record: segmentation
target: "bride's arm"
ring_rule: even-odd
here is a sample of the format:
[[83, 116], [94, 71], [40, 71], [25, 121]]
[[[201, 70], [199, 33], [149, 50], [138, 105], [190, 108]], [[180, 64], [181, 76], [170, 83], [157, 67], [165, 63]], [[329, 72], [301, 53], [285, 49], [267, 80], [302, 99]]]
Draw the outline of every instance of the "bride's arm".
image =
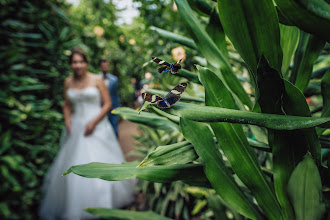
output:
[[101, 98], [103, 105], [100, 112], [98, 116], [86, 126], [85, 135], [86, 136], [87, 136], [93, 133], [94, 130], [96, 125], [102, 120], [105, 115], [107, 115], [108, 111], [110, 110], [112, 105], [109, 92], [108, 89], [103, 80], [101, 77], [97, 77], [97, 88], [99, 89], [101, 96]]
[[66, 92], [69, 86], [68, 87], [69, 82], [69, 78], [67, 78], [64, 83], [64, 101], [63, 112], [65, 125], [68, 133], [71, 133], [71, 120], [72, 108], [72, 104], [69, 100], [66, 94]]

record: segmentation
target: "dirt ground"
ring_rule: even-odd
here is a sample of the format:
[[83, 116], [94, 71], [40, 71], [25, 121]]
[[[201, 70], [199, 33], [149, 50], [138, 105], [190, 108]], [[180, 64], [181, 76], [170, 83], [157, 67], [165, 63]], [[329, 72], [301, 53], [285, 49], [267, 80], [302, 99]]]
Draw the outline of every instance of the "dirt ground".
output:
[[134, 143], [135, 141], [132, 135], [137, 135], [140, 133], [139, 132], [135, 123], [130, 122], [126, 120], [121, 120], [119, 123], [119, 142], [123, 152], [125, 156], [126, 161], [131, 161], [135, 159], [128, 156], [128, 152], [132, 151], [134, 148]]

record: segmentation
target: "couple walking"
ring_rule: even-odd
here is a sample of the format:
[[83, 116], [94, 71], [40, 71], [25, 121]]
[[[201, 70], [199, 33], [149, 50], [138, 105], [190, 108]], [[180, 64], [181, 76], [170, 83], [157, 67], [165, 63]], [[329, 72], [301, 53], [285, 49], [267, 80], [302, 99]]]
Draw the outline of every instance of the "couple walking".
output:
[[[73, 71], [73, 75], [68, 77], [65, 81], [64, 86], [64, 104], [63, 111], [65, 122], [65, 128], [60, 143], [61, 148], [56, 158], [52, 164], [45, 178], [43, 188], [43, 197], [39, 212], [41, 219], [91, 219], [95, 217], [82, 210], [87, 207], [120, 208], [132, 202], [133, 198], [133, 185], [131, 180], [123, 181], [111, 182], [98, 179], [91, 179], [82, 177], [71, 173], [67, 176], [61, 177], [64, 172], [73, 165], [86, 164], [92, 162], [99, 162], [117, 164], [124, 162], [124, 158], [116, 137], [116, 133], [105, 116], [106, 116], [113, 103], [120, 100], [111, 100], [106, 83], [111, 89], [111, 83], [115, 83], [114, 78], [107, 74], [110, 65], [105, 61], [100, 62], [102, 73], [102, 77], [92, 74], [87, 71], [88, 65], [88, 61], [87, 57], [83, 51], [79, 49], [73, 49], [69, 59], [69, 63]], [[111, 94], [113, 98], [117, 94]]]

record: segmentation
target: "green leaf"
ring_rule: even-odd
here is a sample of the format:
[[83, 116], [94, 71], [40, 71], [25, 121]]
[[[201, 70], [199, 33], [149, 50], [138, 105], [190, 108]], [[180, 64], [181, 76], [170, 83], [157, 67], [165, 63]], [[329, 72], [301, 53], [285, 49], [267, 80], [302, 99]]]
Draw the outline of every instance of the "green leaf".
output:
[[292, 204], [294, 208], [295, 214], [297, 220], [316, 220], [321, 219], [325, 211], [325, 206], [322, 202], [322, 185], [320, 175], [317, 167], [312, 158], [310, 154], [306, 154], [306, 155], [303, 161], [299, 163], [297, 167], [293, 171], [288, 183], [288, 191]]
[[142, 112], [140, 114], [135, 110], [130, 108], [124, 107], [120, 107], [113, 110], [112, 113], [120, 116], [124, 119], [133, 122], [146, 125], [152, 127], [152, 128], [163, 129], [172, 129], [176, 130], [177, 129], [177, 125], [166, 118], [157, 115], [152, 113]]
[[169, 109], [162, 109], [167, 113], [182, 117], [190, 120], [202, 122], [224, 122], [244, 124], [248, 124], [257, 125], [262, 127], [269, 128], [277, 130], [293, 130], [313, 127], [318, 126], [329, 128], [330, 126], [330, 117], [322, 118], [306, 117], [292, 116], [269, 114], [262, 113], [248, 112], [237, 110], [215, 107], [207, 106], [203, 106], [192, 104], [178, 102]]
[[[321, 83], [321, 91], [323, 100], [322, 117], [329, 117], [330, 115], [330, 68], [324, 75], [322, 78]], [[317, 128], [317, 134], [320, 135], [327, 129], [324, 128]]]
[[239, 0], [235, 1], [227, 0], [218, 0], [218, 4], [220, 16], [220, 19], [226, 34], [231, 41], [238, 52], [248, 65], [254, 74], [253, 79], [255, 79], [255, 75], [257, 71], [257, 64], [262, 54], [270, 61], [271, 66], [280, 71], [282, 62], [282, 51], [280, 45], [280, 36], [279, 23], [276, 10], [273, 4], [272, 0], [255, 1], [253, 0]]
[[213, 6], [206, 1], [204, 0], [189, 0], [189, 4], [191, 5], [192, 9], [201, 14], [206, 15], [210, 15], [212, 12]]
[[232, 208], [241, 214], [249, 218], [254, 219], [260, 219], [261, 217], [256, 208], [246, 197], [235, 181], [222, 160], [222, 156], [220, 152], [214, 142], [212, 133], [211, 132], [206, 124], [195, 122], [182, 118], [181, 117], [180, 122], [181, 130], [184, 136], [188, 141], [192, 143], [198, 155], [202, 158], [204, 166], [204, 170], [205, 174], [213, 187], [223, 200]]
[[306, 49], [309, 38], [310, 35], [307, 33], [300, 30], [298, 46], [297, 47], [294, 56], [293, 66], [292, 71], [290, 77], [290, 82], [295, 82], [298, 72], [300, 66]]
[[[269, 144], [273, 152], [273, 164], [275, 191], [283, 210], [283, 215], [284, 219], [293, 219], [294, 215], [288, 196], [286, 188], [289, 178], [295, 166], [301, 161], [307, 150], [311, 150], [316, 158], [320, 159], [320, 148], [315, 129], [310, 129], [305, 129], [289, 131], [282, 131], [269, 129], [268, 132]], [[267, 61], [263, 56], [259, 62], [257, 74], [257, 85], [259, 90], [257, 99], [262, 111], [262, 112], [274, 114], [287, 114], [286, 117], [291, 117], [287, 115], [310, 116], [310, 112], [304, 97], [300, 90], [287, 81], [282, 79], [279, 73], [274, 69], [270, 67]]]
[[227, 44], [225, 38], [225, 34], [222, 26], [220, 20], [218, 11], [214, 8], [211, 13], [209, 22], [207, 26], [206, 27], [206, 31], [211, 38], [217, 46], [226, 59], [229, 60], [229, 57], [227, 48]]
[[314, 36], [310, 36], [307, 43], [302, 59], [301, 59], [299, 67], [297, 67], [297, 71], [298, 72], [294, 73], [296, 77], [294, 82], [295, 86], [299, 88], [302, 91], [304, 91], [308, 84], [312, 75], [313, 69], [313, 65], [316, 60], [320, 54], [325, 44], [325, 41], [320, 39], [319, 38]]
[[321, 89], [323, 100], [323, 106], [322, 113], [322, 117], [329, 117], [330, 115], [330, 69], [329, 69], [322, 78], [321, 85]]
[[154, 182], [167, 183], [180, 180], [188, 183], [192, 185], [198, 185], [205, 186], [209, 185], [208, 181], [205, 176], [202, 165], [197, 164], [186, 164], [174, 165], [160, 166], [138, 167], [139, 162], [131, 162], [120, 164], [109, 164], [93, 162], [93, 163], [86, 164], [73, 166], [70, 169], [63, 173], [63, 177], [64, 176], [72, 172], [78, 175], [89, 178], [97, 178], [109, 181], [117, 181], [129, 179], [137, 177], [138, 178]]
[[177, 143], [170, 145], [161, 146], [157, 147], [154, 151], [150, 152], [146, 157], [139, 165], [139, 167], [142, 167], [158, 165], [166, 165], [181, 164], [185, 164], [193, 161], [197, 159], [198, 157], [192, 145], [185, 141], [183, 142]]
[[200, 84], [199, 80], [197, 75], [190, 71], [185, 69], [181, 69], [178, 73], [174, 74], [177, 76], [183, 77], [187, 79], [192, 82]]
[[195, 43], [192, 39], [176, 34], [159, 28], [152, 26], [151, 25], [150, 29], [156, 32], [161, 36], [165, 38], [181, 44], [189, 47], [193, 49], [197, 49], [197, 47]]
[[168, 218], [151, 211], [138, 211], [122, 210], [118, 209], [100, 208], [86, 208], [84, 210], [103, 219], [122, 220], [153, 220], [157, 219], [162, 220], [171, 220], [171, 218]]
[[283, 15], [292, 23], [298, 27], [306, 32], [317, 35], [318, 36], [329, 42], [330, 40], [330, 32], [327, 30], [330, 30], [330, 5], [326, 1], [314, 0], [307, 1], [303, 0], [275, 0], [276, 4], [280, 10]]
[[229, 63], [225, 56], [221, 52], [213, 41], [203, 28], [201, 24], [192, 11], [189, 5], [186, 0], [175, 0], [176, 4], [178, 8], [178, 11], [183, 21], [187, 24], [188, 30], [191, 34], [198, 48], [206, 59], [209, 65], [218, 71], [216, 73], [219, 78], [223, 78], [226, 84], [231, 91], [236, 94], [236, 95], [242, 103], [246, 105], [250, 108], [252, 108], [252, 103], [249, 97], [245, 92], [241, 84], [233, 72]]
[[207, 197], [208, 203], [209, 208], [213, 211], [215, 218], [215, 220], [228, 220], [227, 216], [226, 215], [226, 210], [224, 204], [223, 206], [223, 202], [221, 199], [218, 195], [213, 193], [209, 193]]
[[281, 67], [282, 74], [286, 76], [293, 56], [296, 49], [298, 45], [299, 39], [299, 30], [298, 28], [294, 26], [290, 26], [282, 25], [280, 23], [281, 43], [281, 47], [283, 51], [283, 58], [282, 69]]
[[[265, 179], [256, 156], [251, 149], [243, 131], [242, 126], [238, 124], [222, 123], [210, 123], [211, 126], [221, 148], [228, 159], [235, 173], [240, 179], [251, 191], [260, 206], [267, 215], [269, 219], [279, 219], [281, 216], [281, 211], [273, 190]], [[234, 98], [221, 81], [217, 78], [215, 74], [206, 68], [198, 67], [200, 79], [205, 88], [206, 105], [237, 109]]]

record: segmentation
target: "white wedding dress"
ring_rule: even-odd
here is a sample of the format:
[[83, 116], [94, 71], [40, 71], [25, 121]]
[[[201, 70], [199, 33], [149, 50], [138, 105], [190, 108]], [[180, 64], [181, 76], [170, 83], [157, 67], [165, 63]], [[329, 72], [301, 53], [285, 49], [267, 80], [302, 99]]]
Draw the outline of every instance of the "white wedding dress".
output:
[[133, 188], [133, 180], [117, 181], [108, 181], [97, 179], [85, 178], [71, 173], [63, 177], [61, 175], [73, 165], [86, 164], [92, 162], [99, 162], [117, 164], [124, 162], [124, 158], [116, 138], [112, 127], [106, 117], [97, 125], [92, 135], [84, 137], [85, 126], [100, 113], [100, 95], [99, 90], [95, 87], [91, 86], [81, 90], [73, 89], [67, 89], [67, 95], [69, 99], [73, 104], [74, 112], [71, 118], [71, 133], [63, 132], [62, 139], [60, 143], [61, 149], [46, 175], [43, 186], [43, 197], [39, 212], [41, 219], [65, 219], [70, 220], [91, 219], [96, 217], [82, 210], [87, 207], [120, 208], [131, 203], [134, 197]]

